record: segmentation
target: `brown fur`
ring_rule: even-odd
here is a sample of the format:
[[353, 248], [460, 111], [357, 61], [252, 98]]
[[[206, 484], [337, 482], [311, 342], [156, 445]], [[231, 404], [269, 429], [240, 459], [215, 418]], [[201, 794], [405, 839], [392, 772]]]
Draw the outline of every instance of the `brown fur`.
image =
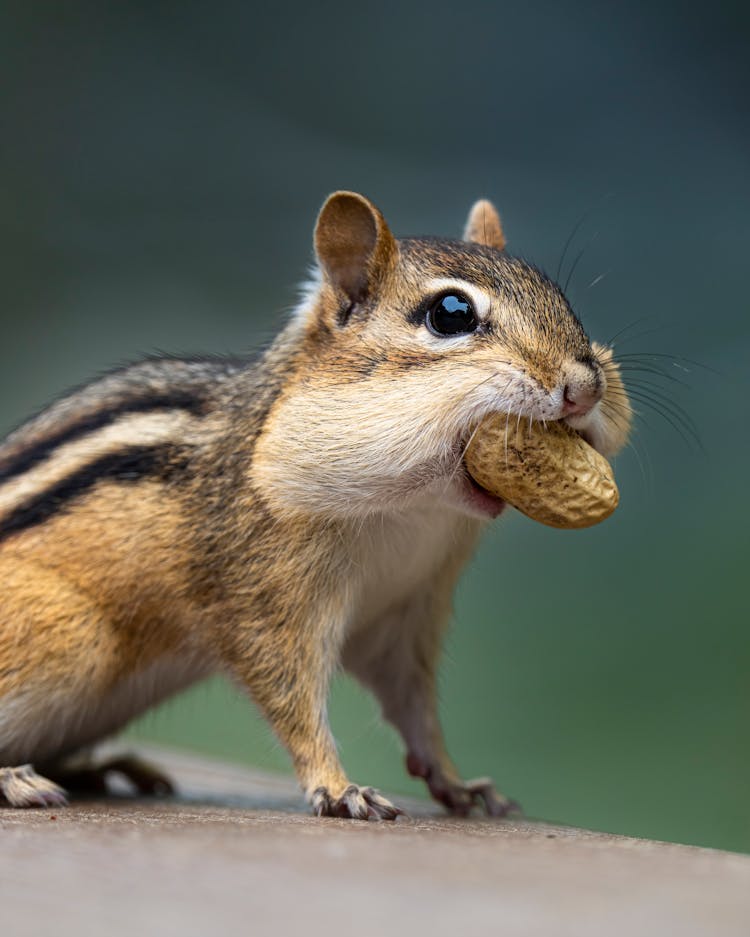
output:
[[[338, 192], [324, 205], [315, 232], [321, 280], [273, 345], [257, 362], [155, 360], [116, 372], [68, 396], [13, 433], [0, 448], [0, 573], [4, 586], [0, 615], [0, 765], [58, 763], [122, 725], [151, 704], [212, 671], [225, 671], [251, 694], [291, 753], [301, 783], [316, 812], [345, 816], [393, 818], [398, 811], [374, 791], [348, 783], [325, 718], [329, 677], [340, 661], [374, 692], [406, 743], [408, 768], [453, 812], [466, 813], [477, 800], [491, 813], [504, 813], [510, 804], [486, 782], [464, 784], [445, 751], [436, 709], [435, 676], [453, 588], [486, 520], [469, 498], [461, 451], [480, 418], [493, 409], [507, 409], [539, 419], [560, 419], [563, 395], [571, 388], [604, 397], [578, 430], [606, 453], [622, 446], [630, 427], [630, 408], [610, 350], [592, 346], [559, 290], [534, 269], [502, 252], [505, 235], [492, 205], [478, 202], [467, 223], [466, 241], [395, 240], [378, 210], [360, 195]], [[480, 310], [481, 326], [474, 335], [445, 339], [430, 333], [423, 320], [433, 296], [455, 281]], [[0, 774], [0, 794], [23, 788], [17, 802], [56, 802], [28, 772]]]

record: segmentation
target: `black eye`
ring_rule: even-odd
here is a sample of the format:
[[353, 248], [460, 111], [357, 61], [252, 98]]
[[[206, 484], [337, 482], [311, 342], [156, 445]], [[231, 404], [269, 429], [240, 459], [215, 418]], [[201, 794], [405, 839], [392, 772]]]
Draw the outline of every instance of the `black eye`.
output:
[[472, 303], [462, 295], [454, 293], [447, 293], [437, 298], [428, 309], [426, 317], [426, 324], [430, 331], [439, 336], [446, 336], [469, 333], [474, 331], [479, 323]]

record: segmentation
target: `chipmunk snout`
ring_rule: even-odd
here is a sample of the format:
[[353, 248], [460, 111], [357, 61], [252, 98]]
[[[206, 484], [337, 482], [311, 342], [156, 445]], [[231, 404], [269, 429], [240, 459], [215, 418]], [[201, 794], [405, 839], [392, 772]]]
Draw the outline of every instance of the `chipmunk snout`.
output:
[[586, 415], [601, 400], [605, 389], [604, 376], [600, 369], [587, 363], [576, 362], [567, 369], [563, 386], [562, 403], [562, 416]]

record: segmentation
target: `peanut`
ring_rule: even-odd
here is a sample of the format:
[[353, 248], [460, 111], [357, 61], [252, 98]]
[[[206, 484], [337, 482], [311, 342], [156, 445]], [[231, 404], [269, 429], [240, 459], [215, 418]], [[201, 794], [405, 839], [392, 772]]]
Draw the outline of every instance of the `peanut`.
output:
[[514, 415], [492, 414], [483, 420], [470, 443], [465, 456], [465, 463], [472, 478], [488, 492], [506, 501], [531, 518], [549, 526], [568, 529], [589, 527], [606, 519], [617, 507], [619, 495], [609, 462], [565, 423], [553, 422], [543, 425]]

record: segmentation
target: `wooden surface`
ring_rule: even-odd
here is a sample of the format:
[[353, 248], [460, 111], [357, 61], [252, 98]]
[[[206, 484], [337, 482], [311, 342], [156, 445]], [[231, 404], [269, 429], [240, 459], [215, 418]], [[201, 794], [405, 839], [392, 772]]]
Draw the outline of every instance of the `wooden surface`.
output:
[[0, 810], [0, 926], [7, 937], [157, 935], [224, 937], [228, 935], [407, 935], [532, 935], [617, 937], [621, 935], [746, 936], [750, 933], [750, 856], [599, 834], [529, 821], [453, 820], [431, 812], [427, 804], [410, 803], [411, 815], [393, 824], [313, 819], [306, 814], [293, 782], [187, 756], [158, 752], [158, 762], [171, 771], [181, 790], [180, 797], [166, 801], [137, 801], [121, 798], [82, 802], [57, 810]]

